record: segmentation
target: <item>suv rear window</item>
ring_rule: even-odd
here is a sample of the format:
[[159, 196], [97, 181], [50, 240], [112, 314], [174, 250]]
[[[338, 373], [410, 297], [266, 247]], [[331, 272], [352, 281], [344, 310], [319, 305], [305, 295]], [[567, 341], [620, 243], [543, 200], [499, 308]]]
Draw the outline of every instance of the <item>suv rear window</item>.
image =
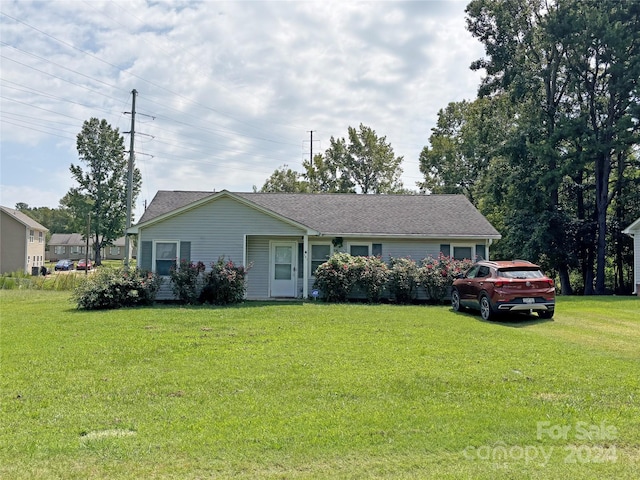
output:
[[545, 275], [538, 269], [528, 269], [519, 267], [521, 268], [507, 269], [499, 269], [497, 273], [499, 277], [517, 279], [522, 279], [541, 278]]

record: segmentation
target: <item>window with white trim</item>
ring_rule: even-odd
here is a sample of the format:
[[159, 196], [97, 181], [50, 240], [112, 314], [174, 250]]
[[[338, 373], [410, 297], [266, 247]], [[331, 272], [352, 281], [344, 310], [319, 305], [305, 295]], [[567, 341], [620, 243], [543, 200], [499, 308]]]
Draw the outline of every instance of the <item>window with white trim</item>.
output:
[[66, 248], [67, 247], [58, 245], [59, 246], [54, 246], [54, 253], [58, 255], [59, 254], [64, 254], [66, 250]]
[[110, 246], [109, 250], [109, 254], [112, 255], [120, 255], [120, 247], [118, 246]]
[[39, 232], [39, 243], [42, 244], [44, 240], [43, 236], [43, 232]]
[[311, 252], [311, 275], [314, 276], [316, 270], [320, 265], [324, 263], [330, 258], [332, 250], [330, 242], [325, 244], [310, 244]]
[[30, 230], [29, 237], [29, 243], [34, 243], [34, 230]]
[[178, 241], [156, 241], [154, 245], [154, 258], [155, 274], [168, 276], [172, 267], [176, 265], [178, 254]]

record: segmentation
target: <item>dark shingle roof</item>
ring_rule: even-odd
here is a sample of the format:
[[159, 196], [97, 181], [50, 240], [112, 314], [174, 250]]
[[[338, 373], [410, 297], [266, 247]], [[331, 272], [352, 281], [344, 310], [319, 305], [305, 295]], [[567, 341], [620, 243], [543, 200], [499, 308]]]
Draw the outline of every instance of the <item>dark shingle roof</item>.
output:
[[[276, 193], [231, 193], [234, 195], [325, 235], [349, 234], [436, 236], [482, 236], [499, 238], [499, 234], [480, 212], [462, 195], [373, 195], [351, 194], [298, 194]], [[209, 192], [159, 191], [140, 220], [140, 224], [216, 194]]]

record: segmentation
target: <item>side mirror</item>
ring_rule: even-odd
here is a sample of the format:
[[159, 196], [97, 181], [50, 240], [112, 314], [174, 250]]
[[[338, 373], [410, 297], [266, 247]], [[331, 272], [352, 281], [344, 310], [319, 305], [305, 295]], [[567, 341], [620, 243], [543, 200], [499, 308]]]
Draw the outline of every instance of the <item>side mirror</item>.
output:
[[459, 273], [457, 274], [456, 274], [454, 278], [459, 279], [465, 278], [465, 277], [464, 273]]

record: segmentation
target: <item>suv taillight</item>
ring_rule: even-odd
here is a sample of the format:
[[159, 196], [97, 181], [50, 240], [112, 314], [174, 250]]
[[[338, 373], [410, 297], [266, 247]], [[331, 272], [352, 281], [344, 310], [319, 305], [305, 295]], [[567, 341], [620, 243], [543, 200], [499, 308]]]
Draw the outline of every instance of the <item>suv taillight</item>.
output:
[[502, 281], [497, 281], [494, 283], [494, 287], [497, 288], [502, 288], [504, 286], [504, 282]]

